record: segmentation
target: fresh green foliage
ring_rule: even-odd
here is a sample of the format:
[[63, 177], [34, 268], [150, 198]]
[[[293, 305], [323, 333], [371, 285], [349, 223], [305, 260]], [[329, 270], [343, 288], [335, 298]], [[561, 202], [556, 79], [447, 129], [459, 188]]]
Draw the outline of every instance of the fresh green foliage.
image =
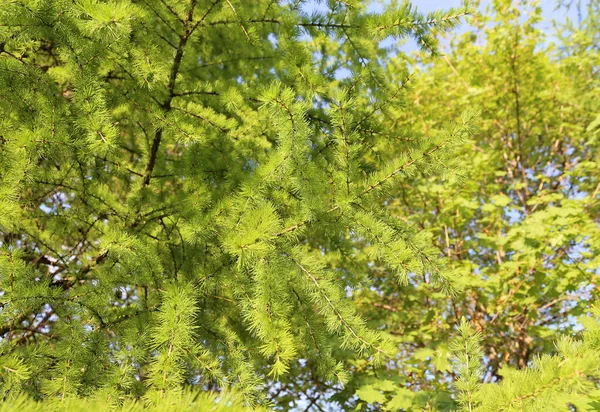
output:
[[[350, 261], [338, 266], [328, 257], [351, 250], [362, 251], [367, 240], [371, 258], [384, 261], [398, 279], [432, 272], [439, 287], [452, 287], [435, 250], [416, 232], [400, 225], [379, 207], [392, 186], [416, 173], [438, 173], [448, 153], [467, 138], [474, 118], [467, 110], [438, 133], [424, 136], [389, 162], [377, 150], [403, 133], [399, 128], [384, 134], [371, 134], [387, 107], [401, 106], [407, 82], [389, 81], [378, 64], [388, 53], [378, 41], [409, 36], [435, 52], [435, 33], [452, 29], [468, 11], [467, 7], [422, 16], [413, 6], [392, 4], [380, 13], [369, 13], [362, 1], [330, 2], [313, 12], [305, 2], [217, 0], [139, 1], [6, 0], [0, 9], [0, 253], [2, 396], [20, 405], [22, 393], [37, 401], [90, 407], [79, 398], [100, 399], [116, 407], [135, 399], [158, 408], [187, 386], [211, 392], [234, 386], [245, 405], [269, 404], [269, 385], [277, 386], [303, 360], [309, 373], [335, 386], [349, 380], [340, 353], [351, 353], [376, 368], [397, 355], [388, 337], [367, 326], [346, 294], [366, 280], [362, 274], [348, 271]], [[190, 403], [181, 396], [181, 409]]]
[[[412, 389], [402, 406], [406, 410], [512, 410], [521, 410], [519, 400], [523, 396], [523, 410], [597, 410], [597, 346], [584, 344], [579, 353], [591, 362], [590, 369], [557, 354], [556, 341], [562, 354], [575, 352], [579, 343], [567, 350], [564, 342], [578, 341], [583, 320], [600, 293], [600, 178], [600, 150], [597, 137], [597, 117], [600, 112], [598, 28], [600, 2], [582, 2], [582, 21], [558, 25], [555, 31], [542, 31], [552, 25], [541, 20], [541, 9], [532, 2], [491, 1], [486, 11], [469, 19], [472, 29], [450, 40], [449, 53], [438, 59], [420, 55], [410, 62], [418, 66], [405, 109], [391, 108], [378, 130], [405, 127], [409, 130], [387, 155], [392, 158], [417, 136], [434, 132], [468, 108], [479, 108], [481, 114], [473, 136], [455, 152], [446, 179], [415, 173], [411, 181], [398, 181], [387, 203], [398, 220], [411, 225], [446, 255], [446, 271], [452, 270], [457, 293], [452, 299], [427, 285], [428, 276], [405, 285], [392, 281], [386, 267], [359, 260], [372, 283], [353, 295], [369, 324], [389, 334], [402, 353], [400, 362], [386, 365], [386, 371], [357, 369], [340, 398], [352, 404], [351, 393], [361, 394], [361, 388], [377, 388], [382, 397], [376, 404], [361, 396], [363, 409], [396, 409], [394, 401], [407, 387]], [[398, 56], [384, 68], [391, 78], [408, 57]], [[474, 333], [468, 341], [461, 318], [467, 318]], [[467, 356], [483, 368], [480, 373], [466, 365]], [[450, 405], [438, 396], [445, 393], [453, 394]], [[395, 384], [391, 391], [379, 385], [389, 380]], [[451, 367], [452, 352], [458, 357], [456, 366]], [[557, 367], [566, 359], [565, 370]], [[464, 342], [470, 347], [457, 350]], [[561, 385], [550, 385], [557, 378]]]
[[473, 410], [473, 405], [476, 401], [475, 395], [479, 387], [479, 383], [480, 377], [483, 371], [481, 365], [482, 354], [481, 349], [481, 335], [473, 330], [472, 326], [467, 322], [465, 318], [462, 318], [458, 329], [459, 335], [452, 343], [450, 349], [454, 353], [456, 360], [456, 365], [455, 369], [459, 377], [456, 383], [456, 387], [459, 392], [457, 400], [464, 409], [471, 411]]
[[[187, 392], [179, 393], [174, 392], [168, 392], [153, 404], [131, 401], [126, 402], [120, 407], [112, 409], [116, 411], [139, 412], [146, 411], [157, 412], [177, 410], [181, 411], [240, 412], [249, 411], [240, 401], [239, 397], [234, 394], [228, 393], [213, 394], [209, 393]], [[64, 410], [82, 412], [106, 410], [106, 400], [101, 397], [85, 398], [69, 398], [62, 401], [58, 399], [48, 399], [43, 402], [37, 402], [26, 396], [22, 395], [5, 401], [0, 405], [1, 412], [17, 411], [40, 412]], [[262, 408], [254, 408], [260, 412]]]
[[456, 385], [460, 392], [459, 402], [463, 404], [465, 410], [474, 411], [526, 411], [568, 410], [572, 408], [584, 411], [597, 410], [600, 405], [600, 395], [596, 383], [600, 375], [598, 365], [600, 361], [600, 309], [594, 308], [592, 317], [585, 317], [580, 319], [587, 329], [582, 335], [581, 340], [576, 341], [568, 337], [561, 338], [556, 344], [556, 353], [552, 355], [546, 354], [534, 358], [530, 366], [523, 370], [506, 369], [502, 371], [503, 380], [499, 384], [489, 383], [482, 386], [478, 384], [480, 372], [478, 364], [482, 358], [479, 343], [481, 336], [463, 320], [459, 328], [460, 336], [452, 346], [458, 362], [457, 372], [460, 376]]
[[[600, 404], [600, 313], [589, 310], [600, 294], [600, 109], [599, 1], [578, 2], [583, 20], [557, 26], [552, 37], [541, 31], [541, 8], [529, 1], [493, 0], [484, 13], [474, 13], [479, 4], [422, 15], [408, 2], [391, 1], [373, 8], [361, 1], [191, 0], [4, 0], [0, 12], [0, 385], [3, 410], [223, 410], [313, 408], [404, 411], [596, 410]], [[440, 53], [440, 38], [466, 18], [473, 29], [451, 39], [449, 54]], [[412, 38], [422, 49], [412, 57], [401, 51], [405, 38]]]

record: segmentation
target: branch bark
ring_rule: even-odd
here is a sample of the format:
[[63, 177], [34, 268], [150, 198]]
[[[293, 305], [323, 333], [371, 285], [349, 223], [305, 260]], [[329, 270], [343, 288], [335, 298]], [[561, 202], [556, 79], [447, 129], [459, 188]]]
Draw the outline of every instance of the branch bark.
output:
[[[195, 30], [204, 20], [213, 9], [219, 0], [215, 0], [210, 7], [196, 23], [192, 27], [193, 14], [196, 3], [196, 0], [192, 0], [185, 19], [183, 22], [184, 26], [171, 68], [167, 87], [168, 91], [168, 96], [162, 106], [167, 114], [171, 109], [171, 104], [175, 94], [175, 88], [176, 80], [184, 53], [184, 50], [188, 40]], [[153, 170], [155, 166], [158, 152], [161, 142], [163, 134], [163, 127], [159, 127], [156, 131], [153, 139], [148, 162], [145, 169], [142, 183], [142, 187], [148, 186], [151, 180]]]

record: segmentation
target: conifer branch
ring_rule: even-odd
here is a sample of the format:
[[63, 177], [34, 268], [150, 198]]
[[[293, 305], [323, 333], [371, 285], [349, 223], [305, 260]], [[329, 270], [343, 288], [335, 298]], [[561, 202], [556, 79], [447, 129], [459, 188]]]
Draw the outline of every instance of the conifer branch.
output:
[[0, 326], [0, 337], [2, 337], [7, 333], [12, 331], [22, 323], [29, 315], [30, 314], [25, 313], [21, 313], [16, 317], [9, 322], [6, 322], [4, 325]]
[[390, 173], [380, 180], [375, 183], [371, 184], [358, 194], [359, 198], [369, 193], [386, 182], [387, 181], [416, 163], [417, 162], [431, 155], [442, 148], [450, 139], [446, 139], [436, 145], [431, 149], [425, 152], [420, 156], [409, 161], [405, 163]]
[[[149, 4], [147, 0], [143, 0], [146, 5], [165, 25], [168, 28], [179, 38], [179, 34], [164, 18]], [[177, 15], [178, 21], [181, 21], [178, 16]], [[174, 46], [175, 48], [178, 46]]]
[[368, 119], [372, 116], [379, 110], [388, 105], [399, 97], [401, 92], [406, 88], [406, 86], [416, 73], [411, 71], [408, 75], [396, 89], [396, 90], [392, 96], [383, 102], [379, 104], [374, 105], [370, 112], [363, 117], [353, 126], [357, 129], [361, 127], [367, 119]]
[[462, 12], [457, 14], [443, 17], [439, 19], [431, 19], [424, 21], [413, 20], [411, 21], [399, 21], [396, 23], [389, 25], [383, 25], [377, 26], [377, 30], [380, 31], [396, 27], [401, 26], [409, 28], [415, 28], [424, 26], [435, 25], [453, 20], [457, 20], [461, 18], [473, 14], [470, 12]]
[[301, 270], [312, 281], [321, 297], [324, 298], [330, 308], [343, 326], [355, 339], [365, 345], [372, 348], [378, 352], [389, 358], [391, 356], [380, 347], [372, 343], [367, 341], [361, 336], [357, 332], [341, 313], [337, 307], [323, 290], [315, 276], [294, 258], [290, 257], [291, 259]]
[[568, 375], [561, 377], [554, 378], [552, 381], [545, 385], [539, 387], [535, 390], [528, 394], [515, 397], [510, 403], [518, 402], [522, 409], [522, 401], [525, 400], [530, 399], [535, 397], [546, 390], [551, 388], [566, 380], [576, 377], [585, 377], [585, 374], [581, 370], [576, 370]]
[[186, 114], [190, 116], [201, 120], [207, 123], [212, 127], [217, 129], [223, 133], [228, 133], [229, 129], [224, 128], [220, 126], [211, 120], [199, 114], [191, 112], [179, 107], [172, 107], [173, 110], [181, 111], [181, 112]]
[[[185, 19], [183, 22], [184, 30], [181, 36], [171, 68], [167, 85], [168, 95], [166, 101], [162, 104], [162, 108], [168, 113], [171, 109], [171, 104], [174, 97], [175, 84], [184, 52], [185, 47], [189, 38], [194, 31], [204, 20], [212, 10], [219, 0], [215, 0], [210, 7], [196, 24], [190, 28], [189, 26], [192, 21], [194, 8], [196, 4], [196, 0], [192, 0]], [[156, 130], [150, 151], [149, 159], [145, 169], [144, 177], [142, 181], [142, 187], [149, 185], [155, 164], [163, 133], [163, 127], [161, 126]]]
[[[295, 25], [301, 27], [311, 27], [325, 29], [357, 29], [362, 26], [349, 24], [337, 23], [305, 22], [296, 22]], [[239, 24], [239, 21], [233, 20], [218, 20], [204, 23], [198, 25], [205, 26], [217, 26], [235, 24]], [[279, 25], [282, 24], [286, 24], [282, 21], [274, 18], [261, 18], [259, 19], [248, 19], [247, 21], [250, 23], [264, 23], [275, 24]]]
[[[250, 41], [250, 38], [248, 33], [242, 22], [240, 20], [240, 23], [239, 23], [248, 41]], [[233, 13], [237, 15], [237, 12], [235, 8], [232, 3], [228, 0], [226, 0], [227, 3], [230, 7], [232, 9]]]
[[197, 28], [203, 23], [206, 18], [212, 11], [214, 7], [218, 4], [220, 0], [214, 0], [210, 7], [207, 10], [201, 17], [194, 25], [191, 29], [190, 31], [190, 35], [194, 33]]
[[[301, 312], [303, 318], [309, 332], [309, 335], [316, 353], [317, 357], [320, 355], [320, 351], [318, 343], [312, 327], [304, 312]], [[305, 306], [297, 291], [292, 287], [290, 287], [292, 291], [296, 297], [301, 307]]]

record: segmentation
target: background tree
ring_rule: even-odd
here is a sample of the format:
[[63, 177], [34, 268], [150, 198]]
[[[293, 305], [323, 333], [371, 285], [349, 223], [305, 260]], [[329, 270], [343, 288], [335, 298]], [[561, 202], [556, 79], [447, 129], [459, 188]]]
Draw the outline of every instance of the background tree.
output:
[[[541, 9], [531, 2], [493, 1], [487, 11], [470, 19], [473, 29], [451, 40], [448, 55], [437, 59], [417, 59], [420, 71], [414, 78], [406, 109], [390, 108], [379, 130], [405, 129], [405, 140], [437, 131], [444, 122], [466, 108], [479, 107], [482, 115], [476, 132], [456, 153], [452, 185], [436, 176], [416, 176], [410, 181], [398, 181], [386, 203], [400, 221], [413, 225], [444, 253], [462, 291], [451, 299], [430, 289], [426, 279], [403, 286], [393, 282], [384, 265], [371, 266], [371, 284], [354, 295], [372, 325], [390, 333], [403, 354], [404, 363], [389, 366], [388, 374], [376, 370], [357, 375], [346, 391], [358, 394], [366, 404], [376, 400], [391, 410], [401, 407], [455, 408], [443, 391], [454, 392], [452, 381], [456, 371], [449, 362], [449, 342], [461, 341], [454, 327], [464, 315], [479, 333], [484, 369], [474, 377], [490, 383], [513, 376], [508, 367], [519, 369], [538, 364], [537, 356], [556, 353], [555, 342], [561, 334], [575, 335], [586, 322], [585, 315], [600, 292], [598, 272], [600, 247], [598, 117], [598, 20], [599, 2], [591, 1], [582, 7], [584, 19], [578, 24], [569, 21], [547, 37], [540, 29]], [[535, 393], [541, 411], [552, 405], [565, 408], [565, 398], [574, 404], [581, 394], [561, 398], [563, 378], [549, 373], [544, 384], [536, 382], [533, 375], [522, 375], [514, 392], [502, 393], [507, 403], [521, 396], [528, 400]], [[404, 62], [405, 56], [400, 56], [386, 67], [390, 78]], [[586, 397], [576, 408], [591, 410], [598, 406]], [[484, 410], [502, 410], [502, 402], [485, 405]], [[556, 399], [541, 396], [540, 387], [556, 394]], [[407, 143], [397, 142], [395, 147], [402, 151]], [[488, 392], [479, 400], [492, 402]], [[597, 378], [597, 369], [585, 372]]]

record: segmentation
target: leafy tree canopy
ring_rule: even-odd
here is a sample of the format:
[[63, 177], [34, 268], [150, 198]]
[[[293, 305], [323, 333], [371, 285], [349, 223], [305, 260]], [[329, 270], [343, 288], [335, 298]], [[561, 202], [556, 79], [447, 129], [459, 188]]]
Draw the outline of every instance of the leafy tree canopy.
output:
[[[567, 22], [551, 43], [539, 29], [540, 9], [533, 4], [494, 0], [487, 14], [475, 13], [477, 4], [422, 15], [410, 3], [391, 2], [375, 13], [364, 1], [329, 2], [210, 0], [5, 0], [0, 13], [0, 384], [4, 410], [86, 410], [111, 407], [127, 410], [232, 410], [297, 407], [378, 410], [550, 410], [593, 410], [599, 405], [600, 313], [588, 314], [600, 291], [599, 166], [600, 123], [598, 86], [599, 2], [590, 0], [581, 24]], [[439, 54], [438, 38], [467, 18], [475, 29], [452, 40], [450, 55]], [[401, 52], [401, 41], [411, 36], [423, 50], [415, 58]]]

